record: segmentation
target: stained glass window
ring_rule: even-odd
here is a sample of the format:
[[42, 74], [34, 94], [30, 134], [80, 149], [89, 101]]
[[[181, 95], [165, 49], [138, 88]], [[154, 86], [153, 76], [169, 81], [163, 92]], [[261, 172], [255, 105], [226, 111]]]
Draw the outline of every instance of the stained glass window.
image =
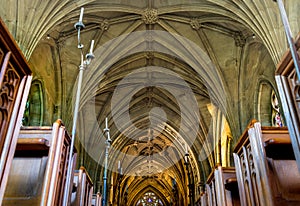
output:
[[282, 127], [284, 125], [283, 122], [280, 111], [280, 108], [278, 100], [276, 95], [274, 91], [273, 91], [271, 96], [272, 112], [272, 126]]
[[43, 114], [44, 110], [43, 105], [43, 98], [42, 83], [38, 80], [34, 80], [31, 85], [31, 88], [29, 93], [27, 102], [26, 103], [25, 110], [22, 121], [22, 125], [25, 126], [41, 126], [43, 122]]
[[158, 196], [154, 194], [156, 193], [150, 192], [146, 192], [137, 203], [136, 206], [163, 206], [163, 204], [161, 200], [157, 197]]

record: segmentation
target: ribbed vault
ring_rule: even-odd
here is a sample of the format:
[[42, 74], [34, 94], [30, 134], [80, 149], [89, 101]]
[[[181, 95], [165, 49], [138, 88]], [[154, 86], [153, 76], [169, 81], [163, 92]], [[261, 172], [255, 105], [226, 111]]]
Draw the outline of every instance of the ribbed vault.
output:
[[[95, 59], [84, 71], [76, 144], [80, 154], [78, 164], [86, 167], [95, 183], [95, 189], [101, 191], [102, 185], [105, 140], [103, 130], [107, 116], [112, 142], [109, 158], [109, 180], [111, 192], [110, 200], [115, 206], [121, 197], [125, 198], [128, 205], [133, 205], [147, 192], [154, 192], [166, 205], [173, 201], [177, 201], [178, 205], [187, 205], [189, 201], [187, 185], [192, 184], [197, 198], [203, 189], [203, 185], [212, 168], [218, 163], [230, 165], [230, 151], [247, 123], [252, 118], [260, 118], [260, 111], [267, 112], [269, 98], [258, 93], [267, 85], [267, 95], [276, 89], [274, 78], [274, 69], [286, 47], [286, 42], [276, 4], [272, 1], [258, 0], [248, 1], [226, 0], [175, 0], [170, 1], [150, 0], [146, 1], [126, 0], [91, 0], [41, 1], [37, 0], [25, 1], [16, 0], [8, 1], [0, 0], [1, 4], [0, 13], [30, 63], [35, 75], [35, 79], [41, 82], [44, 94], [42, 115], [44, 124], [50, 124], [57, 118], [62, 118], [67, 126], [71, 130], [74, 100], [77, 84], [78, 65], [80, 64], [80, 53], [77, 47], [77, 32], [73, 25], [78, 21], [80, 6], [85, 8], [83, 21], [85, 28], [81, 34], [81, 40], [84, 45], [84, 53], [88, 53], [90, 41], [95, 40]], [[292, 28], [299, 28], [299, 16], [293, 14], [291, 18]], [[184, 160], [187, 149], [189, 153], [189, 171]], [[119, 160], [123, 171], [122, 175], [117, 171]], [[289, 8], [297, 3], [285, 3]], [[272, 121], [265, 119], [267, 124]]]

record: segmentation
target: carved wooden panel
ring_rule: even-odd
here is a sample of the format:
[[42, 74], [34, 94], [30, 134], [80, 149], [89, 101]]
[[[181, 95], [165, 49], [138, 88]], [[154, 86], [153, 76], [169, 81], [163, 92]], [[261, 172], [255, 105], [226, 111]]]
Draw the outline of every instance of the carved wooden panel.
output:
[[201, 196], [200, 203], [201, 206], [207, 206], [208, 205], [207, 202], [207, 193], [203, 193]]
[[[17, 148], [13, 162], [12, 170], [10, 171], [9, 178], [3, 202], [3, 205], [42, 205], [53, 206], [62, 205], [63, 198], [66, 185], [66, 176], [68, 169], [68, 163], [70, 142], [71, 140], [60, 120], [59, 120], [54, 123], [52, 127], [42, 126], [44, 127], [24, 127], [22, 128], [19, 136]], [[76, 157], [72, 159], [76, 162]]]
[[207, 200], [208, 202], [207, 197], [207, 192], [202, 192], [200, 195], [199, 199], [196, 201], [195, 206], [208, 206]]
[[[5, 69], [5, 70], [2, 83], [1, 82], [0, 101], [0, 137], [5, 137], [6, 135], [9, 124], [7, 124], [11, 118], [13, 108], [16, 98], [20, 83], [21, 78], [18, 73], [16, 69], [9, 63]], [[1, 138], [0, 143], [0, 148], [3, 148], [3, 146], [5, 138]]]
[[98, 192], [97, 194], [93, 194], [92, 201], [92, 206], [101, 206], [102, 204], [102, 198], [100, 193]]
[[205, 204], [213, 206], [239, 206], [240, 204], [237, 185], [235, 168], [231, 167], [223, 167], [219, 165], [215, 168], [209, 176], [207, 182], [206, 186], [207, 200], [207, 202], [205, 198], [203, 201]]
[[93, 184], [85, 168], [81, 166], [79, 170], [75, 171], [74, 176], [74, 182], [76, 186], [76, 191], [72, 194], [72, 198], [71, 205], [74, 206], [80, 205], [83, 206], [89, 206], [92, 204], [93, 192]]
[[217, 197], [217, 205], [224, 206], [238, 206], [241, 204], [240, 203], [237, 184], [235, 168], [231, 167], [226, 167], [218, 166], [215, 170], [214, 174], [215, 176], [215, 181]]
[[3, 197], [11, 164], [13, 157], [20, 128], [22, 118], [24, 111], [32, 77], [31, 76], [31, 72], [25, 59], [14, 40], [8, 31], [2, 20], [0, 18], [0, 95], [0, 153], [1, 157], [0, 162], [0, 204], [1, 204]]
[[[61, 129], [62, 129], [63, 140], [62, 144], [61, 149], [60, 151], [57, 151], [59, 156], [60, 156], [59, 161], [60, 164], [57, 166], [59, 166], [57, 171], [58, 175], [56, 183], [57, 194], [55, 197], [54, 205], [62, 205], [63, 203], [63, 201], [65, 189], [68, 185], [66, 185], [66, 181], [67, 177], [68, 169], [69, 162], [68, 162], [70, 154], [69, 152], [70, 152], [71, 139], [69, 135], [63, 126]], [[73, 154], [73, 158], [74, 157], [71, 163], [71, 164], [75, 164], [73, 163], [76, 162], [76, 154]]]
[[300, 189], [300, 173], [296, 170], [282, 169], [285, 168], [295, 168], [296, 163], [294, 155], [292, 151], [292, 146], [288, 131], [286, 127], [261, 127], [260, 122], [252, 121], [249, 125], [241, 137], [234, 149], [234, 159], [240, 197], [241, 205], [245, 206], [252, 205], [262, 206], [285, 205], [296, 205], [300, 204], [300, 197], [299, 193]]
[[211, 206], [215, 206], [217, 204], [217, 200], [216, 193], [215, 184], [214, 171], [212, 171], [208, 177], [206, 185], [206, 189], [208, 201], [208, 204], [207, 205]]
[[[282, 104], [283, 109], [290, 135], [293, 148], [298, 166], [299, 171], [300, 173], [300, 92], [299, 88], [300, 88], [299, 80], [296, 74], [293, 60], [289, 49], [282, 58], [277, 66], [276, 73], [275, 77], [280, 97]], [[300, 35], [298, 35], [295, 42], [296, 48], [299, 54], [300, 42]]]
[[[60, 120], [58, 120], [53, 124], [52, 133], [52, 140], [57, 142], [52, 144], [49, 153], [49, 160], [46, 171], [45, 176], [42, 197], [41, 205], [62, 205], [63, 199], [64, 197], [65, 187], [68, 187], [70, 185], [66, 185], [66, 178], [68, 171], [68, 165], [71, 164], [73, 165], [73, 162], [69, 163], [68, 161], [70, 153], [69, 154], [70, 149], [71, 139], [64, 126]], [[74, 162], [77, 158], [72, 158]], [[74, 148], [74, 153], [77, 150]], [[76, 154], [71, 154], [74, 155], [76, 156]]]

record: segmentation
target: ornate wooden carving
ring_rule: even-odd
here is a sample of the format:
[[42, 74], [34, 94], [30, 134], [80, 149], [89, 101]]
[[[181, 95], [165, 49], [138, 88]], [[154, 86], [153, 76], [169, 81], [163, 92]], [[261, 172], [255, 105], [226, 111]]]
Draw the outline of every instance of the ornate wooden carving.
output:
[[[300, 204], [300, 195], [298, 195], [300, 188], [300, 175], [298, 170], [293, 169], [297, 167], [294, 154], [292, 150], [292, 146], [288, 131], [286, 127], [261, 127], [260, 122], [252, 121], [242, 135], [234, 150], [234, 159], [238, 184], [241, 205], [245, 206], [252, 205], [262, 206], [285, 205], [295, 205]], [[286, 170], [282, 168], [290, 168]]]
[[0, 20], [0, 69], [1, 67], [0, 76], [0, 153], [1, 157], [0, 162], [0, 204], [1, 204], [6, 186], [8, 174], [10, 169], [11, 162], [13, 158], [15, 148], [21, 124], [21, 120], [23, 115], [32, 77], [31, 76], [31, 71], [24, 57], [1, 19]]
[[212, 172], [209, 177], [207, 182], [206, 191], [208, 200], [206, 204], [206, 200], [205, 195], [201, 195], [205, 198], [203, 201], [205, 205], [214, 206], [239, 206], [240, 204], [238, 191], [236, 177], [236, 173], [234, 168], [232, 167], [227, 167], [217, 166]]
[[212, 171], [208, 177], [206, 185], [206, 190], [207, 194], [208, 204], [206, 205], [210, 206], [213, 206], [217, 204], [216, 194], [215, 185], [214, 171]]
[[102, 198], [100, 193], [99, 192], [95, 194], [93, 194], [92, 201], [92, 206], [101, 206], [102, 204]]
[[[17, 148], [8, 180], [8, 182], [3, 201], [4, 205], [42, 205], [53, 206], [62, 205], [65, 188], [70, 185], [66, 185], [66, 180], [71, 139], [60, 120], [54, 122], [53, 127], [42, 126], [44, 127], [23, 127], [20, 132]], [[76, 161], [76, 153], [72, 155], [74, 156], [72, 164]]]
[[[281, 100], [286, 121], [285, 121], [288, 127], [297, 163], [300, 172], [300, 92], [299, 90], [300, 84], [296, 74], [293, 60], [289, 49], [284, 55], [281, 60], [277, 66], [276, 73], [275, 77]], [[298, 35], [296, 39], [296, 43], [295, 44], [299, 54], [300, 42], [300, 35]]]
[[72, 198], [71, 205], [74, 206], [80, 205], [84, 206], [88, 206], [91, 205], [93, 194], [93, 184], [85, 168], [84, 167], [80, 167], [80, 169], [74, 172], [74, 182], [76, 186], [76, 191], [72, 194]]

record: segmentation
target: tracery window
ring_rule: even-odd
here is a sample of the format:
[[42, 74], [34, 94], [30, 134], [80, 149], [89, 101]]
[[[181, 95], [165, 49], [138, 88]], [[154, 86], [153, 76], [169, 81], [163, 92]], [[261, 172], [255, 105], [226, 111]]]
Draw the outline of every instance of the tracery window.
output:
[[275, 126], [280, 127], [284, 126], [282, 118], [280, 111], [280, 108], [278, 100], [276, 95], [274, 91], [273, 90], [271, 96], [272, 112], [272, 126]]
[[156, 193], [150, 192], [146, 192], [137, 203], [136, 206], [163, 206], [163, 204], [161, 200], [157, 197], [158, 196], [154, 194]]
[[42, 83], [38, 80], [34, 80], [31, 85], [31, 87], [26, 104], [25, 109], [25, 110], [22, 121], [22, 125], [25, 126], [41, 126], [43, 122], [43, 111], [44, 113], [43, 96]]

